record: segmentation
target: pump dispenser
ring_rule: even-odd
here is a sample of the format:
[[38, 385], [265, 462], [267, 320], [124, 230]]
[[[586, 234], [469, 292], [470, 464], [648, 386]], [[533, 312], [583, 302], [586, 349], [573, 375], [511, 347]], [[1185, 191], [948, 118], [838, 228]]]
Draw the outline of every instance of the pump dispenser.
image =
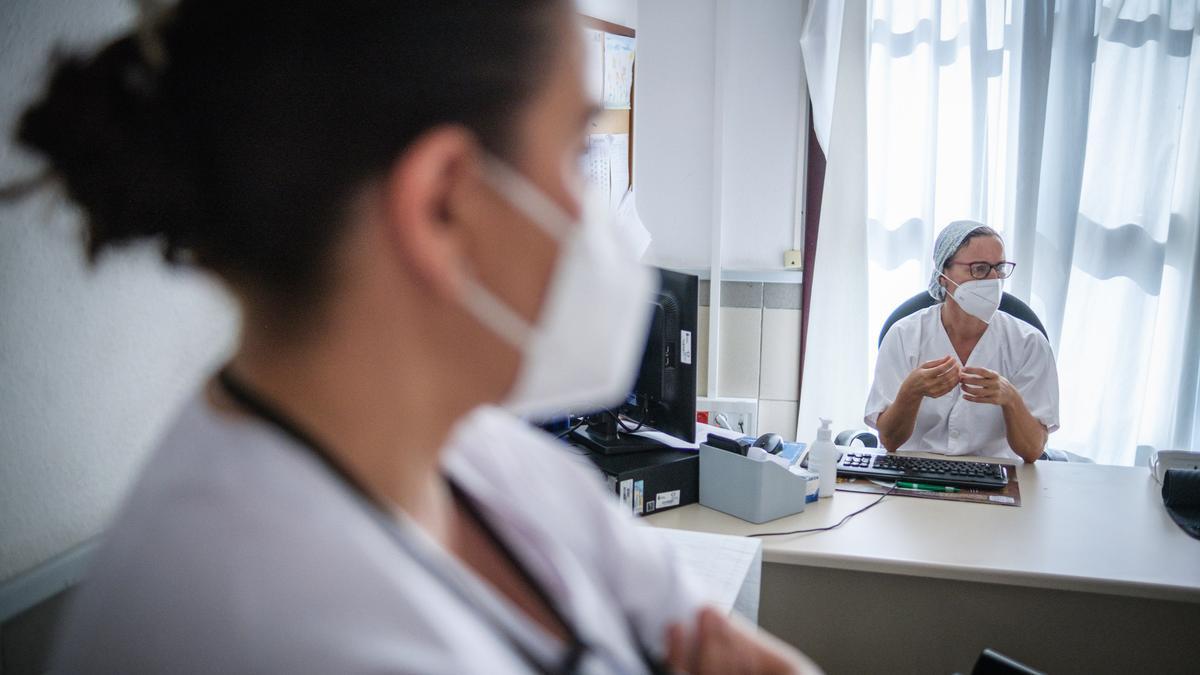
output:
[[809, 451], [808, 467], [819, 475], [819, 498], [833, 497], [836, 483], [837, 449], [832, 441], [831, 420], [820, 418], [821, 425], [817, 433], [817, 437]]

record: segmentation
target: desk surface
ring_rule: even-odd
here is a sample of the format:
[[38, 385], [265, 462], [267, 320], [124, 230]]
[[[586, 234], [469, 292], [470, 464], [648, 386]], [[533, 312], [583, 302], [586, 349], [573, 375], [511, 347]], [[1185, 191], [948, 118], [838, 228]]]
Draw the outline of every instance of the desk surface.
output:
[[[1200, 603], [1200, 541], [1189, 538], [1169, 519], [1162, 505], [1159, 487], [1143, 468], [1038, 461], [1017, 466], [1023, 506], [1010, 507], [892, 496], [833, 531], [764, 538], [763, 559], [768, 562], [1132, 596]], [[809, 504], [805, 512], [758, 525], [695, 504], [646, 517], [651, 524], [660, 527], [738, 535], [810, 528], [834, 524], [847, 514], [868, 504], [878, 496], [837, 491], [834, 497]]]

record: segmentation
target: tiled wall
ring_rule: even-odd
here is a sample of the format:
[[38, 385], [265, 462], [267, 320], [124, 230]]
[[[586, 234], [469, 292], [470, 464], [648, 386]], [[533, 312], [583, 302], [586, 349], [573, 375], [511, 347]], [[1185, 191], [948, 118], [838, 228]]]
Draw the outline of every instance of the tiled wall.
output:
[[[718, 364], [719, 396], [758, 399], [758, 433], [777, 432], [789, 441], [796, 438], [796, 419], [798, 415], [801, 285], [785, 283], [722, 282], [720, 322], [721, 340]], [[701, 280], [698, 335], [699, 358], [697, 391], [699, 396], [709, 396], [707, 389], [708, 358], [709, 283]], [[801, 433], [802, 440], [811, 434]]]

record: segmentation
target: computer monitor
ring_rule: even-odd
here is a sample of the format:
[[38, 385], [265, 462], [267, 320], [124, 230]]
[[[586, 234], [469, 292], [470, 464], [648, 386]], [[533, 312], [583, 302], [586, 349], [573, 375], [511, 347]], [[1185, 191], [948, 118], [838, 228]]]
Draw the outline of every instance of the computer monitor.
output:
[[[662, 449], [669, 446], [657, 440], [636, 435], [636, 431], [653, 429], [689, 443], [695, 442], [698, 280], [696, 276], [659, 268], [660, 289], [651, 301], [652, 317], [645, 349], [633, 392], [617, 410], [599, 412], [587, 416], [585, 425], [572, 432], [572, 441], [602, 454], [617, 454]], [[628, 419], [618, 420], [618, 413]]]

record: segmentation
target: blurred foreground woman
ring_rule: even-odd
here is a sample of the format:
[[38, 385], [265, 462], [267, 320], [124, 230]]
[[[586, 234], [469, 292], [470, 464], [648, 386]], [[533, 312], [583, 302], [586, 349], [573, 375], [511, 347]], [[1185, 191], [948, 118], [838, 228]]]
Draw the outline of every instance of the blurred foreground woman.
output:
[[316, 1], [187, 0], [93, 53], [56, 63], [44, 98], [26, 110], [18, 132], [21, 143], [44, 157], [53, 178], [86, 215], [89, 256], [137, 239], [158, 241], [167, 259], [213, 272], [240, 301], [244, 328], [236, 355], [179, 413], [121, 511], [77, 596], [61, 637], [56, 670], [67, 672], [507, 673], [512, 672], [800, 672], [812, 666], [792, 649], [705, 608], [663, 540], [619, 511], [589, 471], [515, 416], [613, 403], [631, 384], [645, 330], [644, 303], [631, 300], [652, 292], [653, 276], [630, 257], [603, 222], [583, 218], [577, 160], [594, 103], [586, 99], [572, 5], [561, 0]]

